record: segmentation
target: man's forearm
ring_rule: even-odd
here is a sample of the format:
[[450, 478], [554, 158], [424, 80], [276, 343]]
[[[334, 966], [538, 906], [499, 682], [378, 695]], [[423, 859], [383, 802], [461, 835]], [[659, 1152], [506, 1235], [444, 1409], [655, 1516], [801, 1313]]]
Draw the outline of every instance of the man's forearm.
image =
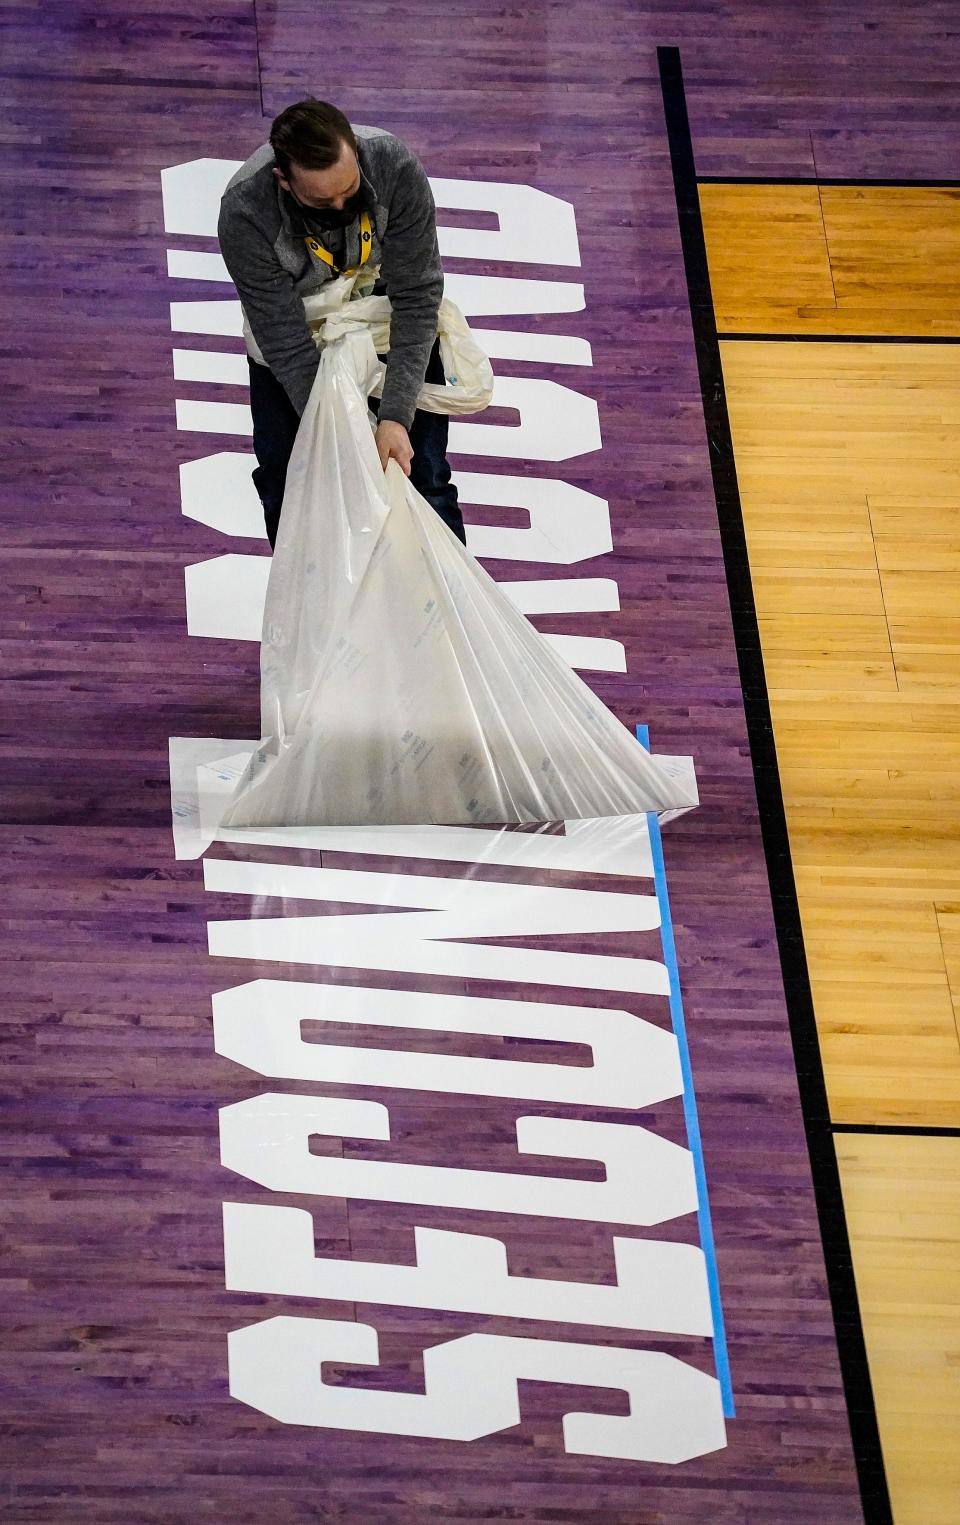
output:
[[298, 413], [302, 415], [311, 391], [319, 363], [319, 353], [307, 324], [302, 301], [294, 291], [291, 275], [279, 267], [265, 241], [252, 231], [242, 217], [227, 217], [221, 212], [218, 228], [218, 237], [222, 254], [241, 301], [250, 329], [265, 361], [285, 389]]
[[274, 349], [272, 361], [261, 343], [261, 350], [271, 369], [285, 389], [298, 414], [302, 415], [310, 395], [320, 362], [320, 354], [311, 337], [309, 341], [310, 351], [304, 346], [294, 354]]
[[400, 177], [385, 237], [382, 274], [391, 305], [390, 349], [378, 417], [397, 421], [409, 430], [437, 332], [437, 320], [444, 287], [443, 271], [439, 253], [435, 204], [430, 185], [422, 166], [411, 156]]

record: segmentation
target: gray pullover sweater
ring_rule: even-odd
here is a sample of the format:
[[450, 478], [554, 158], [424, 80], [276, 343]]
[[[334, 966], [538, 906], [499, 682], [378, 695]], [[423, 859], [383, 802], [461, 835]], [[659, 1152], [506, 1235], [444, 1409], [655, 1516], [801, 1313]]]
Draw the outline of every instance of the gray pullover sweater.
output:
[[[256, 151], [230, 179], [221, 201], [217, 239], [257, 347], [302, 415], [319, 365], [319, 354], [307, 325], [301, 297], [319, 290], [337, 274], [307, 246], [307, 231], [330, 251], [340, 268], [353, 268], [360, 260], [360, 217], [341, 230], [319, 233], [306, 227], [292, 198], [279, 186], [273, 174], [275, 159], [269, 142]], [[379, 418], [396, 420], [409, 429], [435, 338], [444, 282], [437, 239], [435, 203], [426, 174], [414, 154], [400, 139], [381, 129], [352, 124], [357, 140], [362, 193], [372, 224], [372, 247], [366, 268], [379, 266], [380, 276], [373, 291], [388, 294], [392, 305], [391, 340]]]

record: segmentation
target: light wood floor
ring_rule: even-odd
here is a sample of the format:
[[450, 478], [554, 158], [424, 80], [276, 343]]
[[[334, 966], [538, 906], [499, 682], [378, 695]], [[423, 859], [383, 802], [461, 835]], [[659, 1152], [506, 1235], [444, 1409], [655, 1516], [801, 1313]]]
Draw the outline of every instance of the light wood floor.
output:
[[[721, 343], [725, 385], [781, 777], [831, 1111], [834, 1122], [960, 1128], [960, 344], [907, 342], [909, 337], [960, 337], [960, 200], [955, 189], [928, 187], [701, 185], [700, 192], [718, 330], [728, 334], [865, 336], [843, 340], [725, 339]], [[960, 1188], [960, 1138], [844, 1134], [838, 1144], [872, 1373], [897, 1523], [955, 1525], [960, 1513]]]
[[956, 188], [929, 187], [766, 185], [701, 185], [700, 195], [718, 330], [722, 332], [801, 333], [859, 335], [960, 336], [960, 208]]
[[862, 1135], [838, 1135], [837, 1141], [843, 1189], [882, 1441], [897, 1525], [955, 1525], [960, 1515], [960, 1457], [956, 1421], [960, 1400], [960, 1138]]

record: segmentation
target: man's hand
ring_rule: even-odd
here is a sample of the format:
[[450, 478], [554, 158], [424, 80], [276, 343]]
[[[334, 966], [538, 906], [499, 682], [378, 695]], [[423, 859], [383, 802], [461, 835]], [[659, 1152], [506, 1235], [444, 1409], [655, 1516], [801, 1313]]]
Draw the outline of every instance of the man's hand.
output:
[[402, 424], [393, 420], [386, 420], [378, 424], [375, 435], [375, 439], [382, 466], [385, 472], [389, 460], [393, 458], [397, 461], [406, 476], [410, 475], [413, 452], [408, 433]]

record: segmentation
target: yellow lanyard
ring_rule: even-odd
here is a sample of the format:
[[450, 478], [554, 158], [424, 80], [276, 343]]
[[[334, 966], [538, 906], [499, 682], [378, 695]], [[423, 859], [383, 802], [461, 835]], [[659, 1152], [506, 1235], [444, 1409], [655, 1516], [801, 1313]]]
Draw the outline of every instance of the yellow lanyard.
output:
[[364, 210], [360, 215], [361, 252], [359, 265], [342, 270], [337, 266], [331, 254], [314, 237], [306, 236], [305, 241], [311, 252], [328, 265], [338, 276], [353, 274], [365, 265], [370, 255], [372, 243], [371, 223], [369, 213]]

